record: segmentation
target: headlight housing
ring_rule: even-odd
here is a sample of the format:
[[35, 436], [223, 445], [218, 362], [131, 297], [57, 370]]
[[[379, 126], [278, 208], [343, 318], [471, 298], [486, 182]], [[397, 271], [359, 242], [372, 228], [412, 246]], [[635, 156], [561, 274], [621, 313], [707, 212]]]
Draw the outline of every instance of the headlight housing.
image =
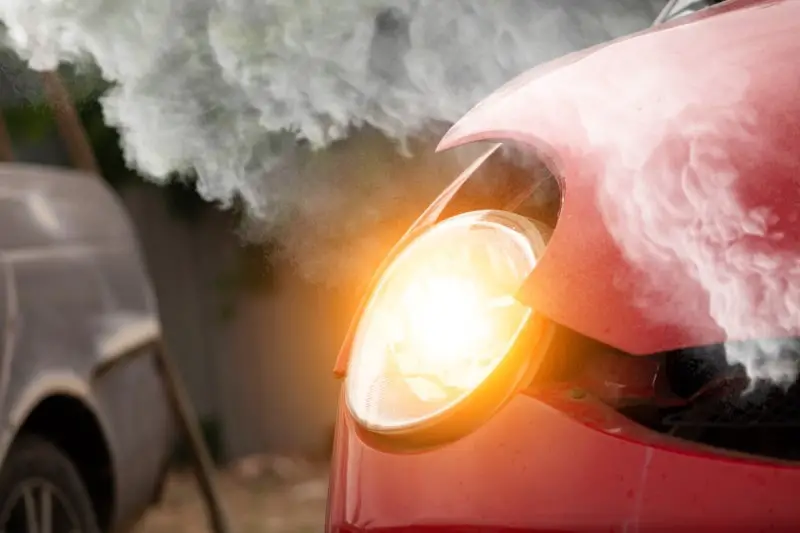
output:
[[366, 306], [353, 338], [351, 358], [345, 385], [345, 396], [349, 410], [358, 423], [372, 433], [385, 435], [418, 434], [427, 430], [440, 434], [456, 429], [443, 427], [445, 419], [461, 413], [475, 422], [498, 407], [514, 392], [530, 371], [530, 353], [515, 355], [514, 345], [532, 321], [533, 311], [516, 300], [514, 295], [535, 266], [546, 245], [546, 230], [527, 218], [505, 211], [476, 211], [447, 219], [426, 230], [401, 251], [383, 274]]

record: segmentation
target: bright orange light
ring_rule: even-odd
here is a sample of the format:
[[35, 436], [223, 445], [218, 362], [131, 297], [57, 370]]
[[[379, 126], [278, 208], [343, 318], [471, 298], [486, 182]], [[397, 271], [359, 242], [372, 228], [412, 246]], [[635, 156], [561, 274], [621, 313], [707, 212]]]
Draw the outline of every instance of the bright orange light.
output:
[[533, 227], [513, 228], [496, 221], [488, 213], [471, 213], [443, 222], [418, 238], [395, 260], [376, 289], [356, 333], [347, 384], [347, 398], [351, 409], [363, 423], [380, 430], [403, 427], [433, 416], [455, 405], [484, 381], [503, 359], [532, 312], [512, 297], [534, 266], [536, 259], [527, 230], [537, 236]]

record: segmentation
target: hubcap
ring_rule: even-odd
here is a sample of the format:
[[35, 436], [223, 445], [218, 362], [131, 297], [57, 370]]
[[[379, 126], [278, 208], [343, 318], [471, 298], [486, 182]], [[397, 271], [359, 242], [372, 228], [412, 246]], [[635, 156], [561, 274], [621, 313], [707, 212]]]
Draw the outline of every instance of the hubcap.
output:
[[0, 533], [82, 533], [76, 511], [62, 492], [46, 479], [27, 479], [19, 484], [11, 494], [7, 501], [2, 502], [0, 517]]

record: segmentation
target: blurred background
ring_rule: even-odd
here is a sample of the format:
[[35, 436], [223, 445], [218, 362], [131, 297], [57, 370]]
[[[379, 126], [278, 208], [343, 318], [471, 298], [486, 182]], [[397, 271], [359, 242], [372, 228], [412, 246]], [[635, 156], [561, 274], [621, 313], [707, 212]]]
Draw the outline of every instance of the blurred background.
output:
[[[156, 293], [165, 342], [185, 382], [207, 444], [217, 467], [222, 497], [238, 531], [318, 531], [322, 527], [327, 489], [327, 462], [331, 449], [339, 386], [332, 373], [334, 358], [371, 270], [418, 213], [412, 210], [370, 230], [375, 243], [358, 259], [363, 270], [339, 278], [334, 285], [300, 273], [291, 258], [281, 254], [280, 243], [260, 233], [252, 239], [240, 209], [224, 209], [201, 198], [193, 186], [177, 180], [165, 186], [153, 184], [126, 166], [116, 130], [104, 124], [95, 75], [63, 67], [59, 75], [72, 96], [82, 126], [91, 144], [103, 176], [122, 201], [134, 225]], [[68, 137], [84, 135], [79, 131], [64, 131], [47, 98], [29, 98], [31, 94], [45, 94], [39, 73], [31, 71], [10, 51], [2, 56], [3, 123], [16, 162], [72, 167]], [[380, 133], [365, 129], [325, 151], [307, 152], [304, 166], [366, 175], [439, 173], [433, 183], [441, 183], [456, 175], [463, 163], [460, 157], [434, 157], [433, 138], [414, 141], [427, 148], [408, 158]], [[204, 531], [205, 512], [189, 467], [186, 443], [177, 443], [173, 471], [162, 501], [136, 530], [142, 533]]]
[[[384, 182], [416, 184], [406, 198], [402, 188], [373, 206], [364, 192], [345, 209], [386, 211], [367, 226], [361, 221], [347, 231], [364, 236], [357, 246], [348, 248], [349, 262], [338, 270], [333, 283], [329, 275], [316, 275], [313, 247], [320, 237], [318, 228], [300, 265], [295, 251], [304, 246], [303, 231], [295, 229], [288, 240], [280, 229], [254, 224], [245, 206], [235, 201], [227, 206], [199, 194], [192, 175], [175, 175], [161, 185], [139, 174], [124, 157], [118, 132], [104, 117], [101, 99], [107, 88], [98, 70], [61, 65], [59, 72], [94, 151], [101, 173], [121, 199], [134, 224], [156, 292], [166, 345], [184, 379], [217, 468], [222, 494], [237, 531], [320, 531], [324, 520], [327, 469], [340, 385], [330, 372], [339, 346], [370, 273], [412, 220], [475, 155], [476, 148], [435, 155], [432, 149], [451, 121], [433, 119], [423, 132], [416, 131], [401, 148], [381, 129], [363, 124], [320, 149], [298, 141], [288, 162], [270, 170], [271, 180], [289, 182], [299, 176], [321, 175], [330, 183], [352, 177], [379, 190]], [[15, 161], [71, 167], [69, 137], [83, 133], [67, 130], [44, 95], [41, 76], [9, 49], [0, 55], [0, 97], [6, 132]], [[597, 2], [587, 0], [562, 21], [542, 20], [536, 30], [550, 29], [548, 51], [532, 54], [526, 66], [648, 26], [667, 1]], [[203, 531], [205, 518], [191, 476], [185, 469], [185, 445], [175, 447], [175, 467], [162, 500], [137, 529], [139, 533]], [[376, 18], [377, 29], [396, 34], [398, 22], [384, 13]], [[538, 46], [533, 35], [530, 43], [509, 41], [509, 46]], [[313, 193], [319, 206], [325, 207], [325, 191]], [[519, 62], [499, 76], [503, 81], [515, 73]], [[562, 27], [572, 28], [570, 34], [558, 33]]]

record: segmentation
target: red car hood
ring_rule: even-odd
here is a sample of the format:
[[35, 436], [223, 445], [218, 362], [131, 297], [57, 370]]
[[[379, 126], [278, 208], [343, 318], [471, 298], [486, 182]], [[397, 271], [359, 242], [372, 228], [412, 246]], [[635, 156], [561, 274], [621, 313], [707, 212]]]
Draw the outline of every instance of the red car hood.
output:
[[474, 108], [443, 139], [440, 150], [479, 140], [512, 140], [525, 143], [548, 158], [563, 179], [563, 207], [547, 251], [521, 291], [521, 299], [555, 321], [632, 354], [646, 354], [735, 340], [792, 336], [800, 333], [800, 1], [733, 0], [702, 14], [560, 59], [519, 77]]

